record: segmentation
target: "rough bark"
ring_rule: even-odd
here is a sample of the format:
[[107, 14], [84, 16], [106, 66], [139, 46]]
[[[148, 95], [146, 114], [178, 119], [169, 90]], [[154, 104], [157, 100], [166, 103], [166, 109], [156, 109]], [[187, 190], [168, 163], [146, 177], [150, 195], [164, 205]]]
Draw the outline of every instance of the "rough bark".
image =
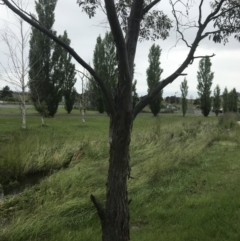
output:
[[103, 221], [102, 230], [102, 241], [125, 241], [129, 240], [129, 212], [128, 201], [127, 182], [127, 178], [129, 175], [129, 148], [131, 131], [132, 123], [132, 113], [122, 112], [114, 116], [113, 127], [112, 142], [110, 146], [110, 156], [108, 176], [107, 185], [107, 195], [105, 212], [105, 216]]
[[112, 131], [112, 139], [110, 145], [110, 154], [108, 175], [107, 184], [106, 205], [104, 209], [100, 205], [93, 196], [91, 198], [97, 209], [101, 221], [102, 229], [102, 241], [125, 241], [130, 240], [129, 223], [129, 214], [127, 184], [127, 180], [130, 175], [129, 160], [129, 149], [131, 132], [132, 128], [133, 118], [132, 112], [120, 110], [115, 116], [111, 117]]

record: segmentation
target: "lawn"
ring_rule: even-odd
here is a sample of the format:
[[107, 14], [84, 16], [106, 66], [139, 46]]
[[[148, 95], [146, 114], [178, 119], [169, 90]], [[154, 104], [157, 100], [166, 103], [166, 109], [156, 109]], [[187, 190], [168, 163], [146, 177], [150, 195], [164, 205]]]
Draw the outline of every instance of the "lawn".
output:
[[[240, 141], [240, 127], [236, 123], [235, 117], [231, 116], [218, 118], [214, 117], [205, 118], [192, 116], [182, 117], [174, 115], [164, 115], [157, 118], [146, 115], [137, 118], [134, 124], [131, 146], [131, 157], [132, 177], [129, 181], [130, 212], [131, 240], [136, 241], [146, 241], [227, 240], [240, 240], [239, 226], [240, 222], [240, 157], [239, 153]], [[20, 121], [18, 117], [0, 117], [0, 165], [1, 183], [12, 181], [30, 173], [51, 170], [45, 178], [38, 184], [13, 197], [6, 197], [0, 204], [0, 241], [39, 241], [57, 241], [101, 240], [100, 223], [95, 209], [90, 201], [89, 197], [92, 193], [103, 202], [105, 197], [105, 186], [108, 163], [108, 117], [99, 117], [93, 116], [86, 119], [86, 123], [82, 123], [80, 117], [66, 117], [46, 119], [46, 127], [41, 127], [39, 117], [28, 117], [28, 130], [20, 130]], [[64, 167], [64, 162], [71, 160], [68, 168]]]

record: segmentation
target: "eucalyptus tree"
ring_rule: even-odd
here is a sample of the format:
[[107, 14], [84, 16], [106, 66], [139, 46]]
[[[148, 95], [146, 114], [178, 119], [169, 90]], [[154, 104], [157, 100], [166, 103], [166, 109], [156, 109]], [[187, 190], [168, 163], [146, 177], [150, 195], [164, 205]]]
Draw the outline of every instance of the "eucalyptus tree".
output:
[[[189, 17], [178, 9], [179, 5], [187, 7], [187, 12], [191, 11], [189, 3], [189, 0], [176, 1], [170, 0], [173, 16], [173, 22], [156, 6], [161, 0], [107, 0], [103, 1], [99, 0], [78, 0], [79, 7], [84, 11], [92, 18], [97, 12], [97, 8], [103, 9], [107, 16], [117, 51], [118, 71], [118, 83], [113, 97], [107, 89], [101, 76], [74, 51], [74, 49], [67, 45], [52, 32], [45, 28], [44, 23], [38, 22], [26, 13], [17, 8], [10, 0], [1, 0], [1, 2], [33, 26], [67, 50], [75, 59], [80, 64], [91, 74], [100, 87], [107, 101], [108, 107], [110, 111], [110, 134], [109, 143], [110, 147], [109, 156], [109, 168], [106, 189], [106, 201], [105, 205], [101, 204], [94, 195], [91, 195], [91, 199], [96, 208], [101, 221], [103, 241], [125, 241], [130, 239], [129, 226], [129, 203], [127, 187], [127, 181], [130, 176], [129, 151], [133, 122], [139, 112], [153, 100], [159, 93], [162, 89], [184, 74], [184, 70], [197, 58], [207, 57], [205, 56], [196, 56], [196, 50], [203, 39], [210, 38], [215, 42], [226, 43], [228, 38], [231, 34], [235, 34], [235, 37], [240, 41], [240, 26], [239, 21], [240, 5], [238, 0], [228, 0], [210, 1], [211, 5], [211, 10], [209, 14], [203, 13], [203, 3], [209, 3], [209, 0], [201, 0], [197, 8], [199, 12], [196, 22], [184, 22], [184, 17]], [[166, 77], [133, 108], [132, 101], [132, 91], [133, 69], [138, 40], [166, 38], [174, 21], [179, 38], [186, 44], [186, 46], [190, 49], [182, 63], [170, 75]], [[184, 35], [184, 27], [188, 29], [192, 23], [195, 31], [193, 41], [190, 45]], [[214, 29], [210, 31], [206, 27], [214, 25]]]

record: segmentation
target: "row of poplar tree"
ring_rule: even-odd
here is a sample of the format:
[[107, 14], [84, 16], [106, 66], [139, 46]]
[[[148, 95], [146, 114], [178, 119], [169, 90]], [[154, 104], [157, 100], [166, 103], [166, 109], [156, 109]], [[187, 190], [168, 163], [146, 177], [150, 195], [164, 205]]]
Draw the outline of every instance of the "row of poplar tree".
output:
[[[48, 116], [54, 116], [57, 110], [60, 101], [64, 98], [65, 108], [69, 114], [73, 107], [77, 93], [74, 87], [76, 80], [76, 73], [75, 66], [71, 61], [71, 55], [68, 53], [52, 40], [34, 28], [32, 28], [30, 39], [29, 64], [29, 86], [32, 100], [36, 109], [41, 115]], [[101, 35], [97, 39], [93, 55], [93, 66], [95, 70], [104, 81], [106, 87], [112, 95], [113, 99], [116, 94], [118, 75], [117, 56], [114, 42], [112, 34], [107, 32], [102, 40]], [[209, 57], [201, 59], [199, 63], [199, 70], [197, 73], [198, 84], [197, 88], [201, 104], [201, 109], [204, 116], [208, 116], [212, 106], [211, 89], [214, 74], [211, 70], [211, 62]], [[159, 84], [163, 70], [160, 66], [160, 62], [161, 48], [157, 45], [153, 44], [150, 49], [148, 57], [149, 65], [146, 72], [147, 76], [148, 94]], [[221, 98], [220, 94], [220, 88], [218, 84], [214, 90], [213, 107], [217, 116], [220, 109], [222, 100], [223, 111], [237, 111], [237, 104], [238, 96], [235, 88], [229, 92], [226, 87]], [[45, 1], [40, 0], [36, 3], [37, 20], [45, 26], [50, 31], [57, 35], [53, 29], [53, 25], [55, 20], [54, 10], [56, 6], [57, 0], [51, 0], [51, 5]], [[109, 113], [108, 106], [105, 98], [98, 84], [89, 77], [89, 80], [86, 91], [91, 106], [96, 108], [101, 113], [105, 112]], [[149, 105], [150, 109], [154, 116], [158, 114], [161, 108], [162, 92], [160, 92], [154, 100]], [[182, 103], [183, 115], [185, 115], [187, 108], [187, 96], [188, 88], [186, 79], [185, 78], [180, 87], [182, 94]], [[135, 106], [139, 99], [136, 89], [137, 80], [134, 80], [132, 90], [133, 106]], [[71, 41], [69, 40], [66, 30], [63, 35], [59, 35], [60, 39], [69, 45]]]
[[[199, 62], [199, 69], [197, 72], [197, 77], [198, 83], [197, 88], [200, 101], [200, 107], [203, 115], [208, 116], [212, 108], [217, 117], [222, 108], [223, 113], [230, 112], [238, 112], [238, 94], [235, 88], [234, 88], [229, 92], [226, 86], [221, 96], [221, 90], [218, 84], [213, 91], [213, 97], [211, 96], [212, 92], [211, 90], [213, 78], [214, 78], [214, 74], [211, 70], [212, 63], [209, 57], [205, 57], [207, 58], [202, 58]], [[182, 108], [183, 116], [185, 116], [187, 109], [187, 101], [188, 87], [186, 77], [182, 83], [181, 82], [180, 88], [182, 95]]]
[[[65, 108], [69, 114], [73, 107], [77, 93], [74, 87], [76, 80], [76, 72], [75, 65], [71, 61], [71, 55], [68, 53], [52, 40], [34, 28], [32, 28], [30, 38], [29, 65], [29, 86], [31, 94], [31, 98], [36, 109], [42, 116], [54, 116], [57, 111], [59, 103], [64, 96], [64, 102]], [[117, 85], [118, 73], [117, 58], [115, 46], [112, 34], [107, 32], [102, 40], [100, 35], [97, 40], [93, 55], [93, 66], [95, 70], [101, 77], [104, 80], [106, 87], [114, 98]], [[101, 113], [105, 112], [109, 113], [106, 101], [102, 92], [98, 84], [87, 75], [89, 80], [85, 92], [87, 96], [88, 104], [95, 108]], [[53, 25], [55, 20], [54, 11], [57, 1], [58, 0], [51, 0], [51, 4], [39, 0], [36, 4], [35, 8], [37, 13], [36, 19], [46, 27], [50, 31], [57, 35], [57, 34], [53, 29]], [[133, 105], [135, 106], [138, 100], [138, 96], [136, 90], [136, 80], [134, 80], [132, 94], [133, 92]], [[60, 39], [69, 45], [71, 41], [68, 37], [66, 30], [63, 35], [59, 35]]]

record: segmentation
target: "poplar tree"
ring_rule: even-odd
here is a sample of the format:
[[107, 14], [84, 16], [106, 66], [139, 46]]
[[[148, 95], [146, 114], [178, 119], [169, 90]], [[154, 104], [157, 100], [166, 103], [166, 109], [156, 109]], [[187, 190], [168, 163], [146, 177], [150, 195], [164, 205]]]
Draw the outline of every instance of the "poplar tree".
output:
[[[93, 57], [93, 62], [94, 70], [99, 73], [100, 76], [104, 75], [103, 74], [103, 67], [104, 51], [104, 47], [103, 45], [101, 36], [98, 36], [95, 47]], [[101, 89], [98, 84], [93, 80], [91, 81], [90, 82], [90, 88], [92, 91], [92, 95], [90, 95], [94, 98], [93, 103], [96, 107], [99, 113], [103, 113], [104, 112], [104, 108], [103, 97]], [[105, 78], [103, 77], [102, 77], [103, 79]]]
[[[161, 78], [161, 75], [163, 71], [160, 66], [160, 60], [161, 50], [159, 46], [160, 45], [157, 45], [153, 44], [150, 49], [148, 57], [149, 65], [149, 66], [146, 72], [147, 76], [148, 92], [149, 93], [154, 90], [159, 83]], [[162, 96], [163, 91], [160, 91], [159, 93], [149, 104], [150, 109], [154, 116], [157, 116], [161, 108], [161, 104]]]
[[182, 83], [181, 82], [180, 88], [182, 95], [182, 109], [183, 117], [185, 116], [187, 109], [187, 105], [188, 105], [187, 101], [188, 89], [187, 80], [185, 77]]
[[[31, 93], [31, 97], [35, 107], [38, 112], [42, 114], [42, 106], [46, 106], [47, 111], [43, 111], [45, 115], [54, 116], [57, 111], [58, 105], [61, 100], [62, 96], [62, 85], [61, 70], [59, 69], [58, 62], [61, 55], [62, 49], [59, 45], [55, 44], [52, 40], [36, 29], [32, 28], [30, 39], [29, 64], [29, 85]], [[39, 0], [35, 2], [35, 7], [37, 14], [37, 19], [40, 23], [44, 25], [46, 29], [52, 32], [56, 35], [56, 33], [53, 29], [53, 25], [55, 20], [55, 16], [54, 11], [58, 0]]]
[[[59, 68], [61, 72], [61, 76], [63, 84], [64, 108], [65, 106], [66, 111], [69, 113], [72, 111], [75, 100], [76, 94], [76, 90], [74, 86], [76, 82], [76, 75], [75, 66], [72, 62], [71, 64], [72, 57], [66, 50], [62, 49], [60, 50], [62, 51], [59, 63]], [[68, 36], [66, 31], [65, 30], [63, 36], [59, 36], [60, 39], [69, 45], [70, 45], [71, 42]]]
[[211, 109], [211, 91], [212, 81], [214, 77], [214, 73], [212, 72], [211, 71], [211, 61], [209, 57], [204, 57], [206, 58], [202, 58], [199, 63], [199, 70], [197, 73], [198, 86], [197, 84], [198, 94], [200, 98], [202, 115], [203, 114], [206, 118], [209, 114]]
[[219, 85], [217, 85], [214, 90], [213, 106], [213, 109], [216, 115], [217, 117], [218, 115], [220, 110], [221, 104], [220, 92], [221, 92]]
[[[93, 60], [93, 64], [94, 68], [99, 74], [103, 79], [106, 87], [113, 96], [116, 87], [117, 81], [117, 72], [118, 74], [117, 66], [117, 62], [115, 46], [112, 34], [108, 32], [107, 31], [103, 40], [100, 35], [99, 38], [98, 36], [94, 51]], [[90, 85], [92, 85], [91, 90], [92, 88], [94, 94], [95, 100], [94, 102], [96, 103], [98, 111], [101, 113], [105, 112], [109, 114], [109, 110], [107, 102], [99, 86], [93, 81], [91, 81]]]
[[238, 96], [235, 88], [233, 88], [232, 91], [229, 92], [228, 97], [228, 110], [232, 112], [237, 112], [238, 108], [237, 102], [238, 100]]
[[226, 86], [223, 93], [223, 111], [224, 113], [228, 112], [228, 90]]

